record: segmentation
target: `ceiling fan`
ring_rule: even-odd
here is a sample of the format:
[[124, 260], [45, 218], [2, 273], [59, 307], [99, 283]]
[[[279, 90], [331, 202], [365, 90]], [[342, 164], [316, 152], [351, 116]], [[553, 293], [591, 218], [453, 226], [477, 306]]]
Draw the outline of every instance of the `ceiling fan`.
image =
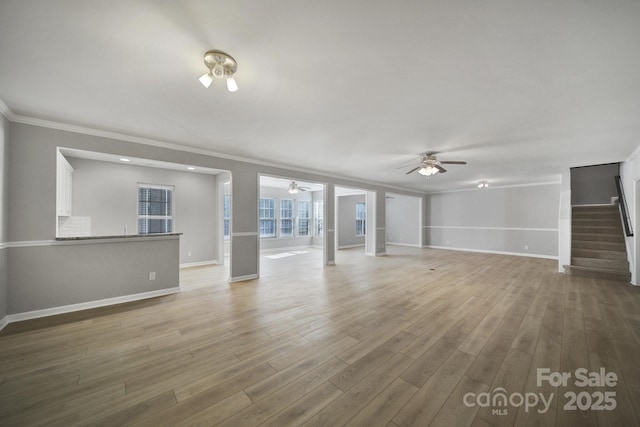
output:
[[405, 174], [410, 174], [416, 171], [420, 174], [428, 177], [434, 175], [438, 173], [444, 173], [448, 171], [441, 166], [447, 164], [461, 165], [465, 165], [468, 163], [465, 161], [442, 161], [438, 160], [436, 156], [437, 152], [427, 152], [425, 153], [421, 154], [421, 159], [419, 164], [415, 167], [407, 172]]
[[296, 194], [300, 191], [305, 191], [311, 189], [310, 187], [301, 187], [294, 181], [292, 181], [289, 185], [289, 187], [288, 192], [291, 194]]

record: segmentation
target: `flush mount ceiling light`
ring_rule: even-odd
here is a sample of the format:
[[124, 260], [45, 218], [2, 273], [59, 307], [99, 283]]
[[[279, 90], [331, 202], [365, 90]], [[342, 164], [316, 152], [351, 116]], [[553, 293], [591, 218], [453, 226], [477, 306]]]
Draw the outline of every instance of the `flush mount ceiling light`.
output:
[[480, 181], [478, 184], [478, 188], [487, 188], [489, 186], [487, 181]]
[[237, 63], [235, 59], [223, 51], [215, 50], [209, 50], [204, 55], [204, 62], [209, 71], [200, 77], [199, 80], [204, 87], [207, 88], [212, 84], [213, 80], [218, 79], [226, 78], [227, 82], [227, 89], [231, 92], [235, 92], [238, 90], [238, 86], [233, 76], [237, 70]]

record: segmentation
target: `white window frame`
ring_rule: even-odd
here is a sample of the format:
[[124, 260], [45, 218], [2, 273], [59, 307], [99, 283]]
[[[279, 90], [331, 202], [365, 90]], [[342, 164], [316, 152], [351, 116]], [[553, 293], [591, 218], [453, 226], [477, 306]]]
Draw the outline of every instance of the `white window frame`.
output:
[[[280, 199], [280, 233], [280, 237], [288, 237], [286, 238], [294, 237], [295, 231], [294, 222], [294, 210], [295, 204], [293, 199]], [[283, 234], [284, 226], [285, 221], [290, 221], [290, 234]], [[286, 208], [283, 206], [285, 203], [290, 204], [290, 208]]]
[[324, 237], [324, 202], [321, 200], [315, 200], [313, 203], [313, 236], [318, 237]]
[[[259, 198], [259, 232], [260, 238], [275, 238], [277, 234], [276, 202], [276, 198]], [[273, 224], [273, 234], [263, 234], [263, 224], [266, 224], [267, 221]], [[273, 216], [265, 216], [263, 215], [265, 208], [273, 212]], [[267, 207], [263, 207], [263, 201], [270, 201], [272, 206]]]
[[[172, 233], [175, 228], [174, 211], [175, 213], [175, 186], [162, 185], [154, 184], [138, 183], [137, 202], [137, 218], [138, 234], [153, 234]], [[141, 208], [140, 189], [161, 190], [168, 191], [171, 196], [170, 198], [170, 202], [168, 202], [170, 211], [168, 215], [157, 215], [141, 214]], [[148, 222], [152, 220], [160, 220], [169, 221], [166, 223], [171, 225], [166, 228], [162, 231], [153, 233], [149, 232]], [[146, 230], [140, 228], [140, 221], [147, 221], [147, 225]]]
[[356, 202], [355, 206], [356, 208], [356, 236], [366, 236], [366, 202]]
[[[312, 215], [312, 202], [308, 200], [298, 200], [298, 226], [297, 228], [298, 236], [310, 236], [311, 232], [312, 222], [311, 223]], [[302, 232], [303, 228], [303, 224], [306, 224], [306, 232]], [[301, 207], [303, 203], [307, 207], [303, 210]], [[302, 216], [302, 212], [306, 212], [306, 216]]]
[[223, 195], [223, 232], [224, 240], [230, 240], [231, 225], [230, 220], [231, 214], [230, 216], [231, 208], [231, 195]]

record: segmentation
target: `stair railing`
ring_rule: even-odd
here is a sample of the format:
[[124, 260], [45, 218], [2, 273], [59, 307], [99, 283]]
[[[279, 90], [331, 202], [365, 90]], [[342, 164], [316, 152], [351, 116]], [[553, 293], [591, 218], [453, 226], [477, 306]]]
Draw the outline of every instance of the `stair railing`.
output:
[[629, 215], [624, 192], [620, 176], [616, 176], [615, 179], [618, 195], [618, 200], [623, 220], [624, 227], [626, 236], [630, 237], [634, 235]]

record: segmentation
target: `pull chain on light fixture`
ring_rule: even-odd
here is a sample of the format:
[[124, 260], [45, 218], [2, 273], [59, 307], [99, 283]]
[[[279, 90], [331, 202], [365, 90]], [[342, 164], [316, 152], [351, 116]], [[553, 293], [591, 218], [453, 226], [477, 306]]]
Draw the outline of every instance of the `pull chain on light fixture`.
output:
[[204, 62], [208, 69], [208, 72], [202, 75], [199, 80], [204, 87], [208, 88], [215, 79], [219, 79], [226, 78], [227, 82], [227, 88], [230, 92], [234, 92], [238, 90], [238, 86], [235, 80], [234, 75], [237, 70], [237, 63], [235, 59], [223, 51], [217, 50], [209, 50], [204, 55]]

